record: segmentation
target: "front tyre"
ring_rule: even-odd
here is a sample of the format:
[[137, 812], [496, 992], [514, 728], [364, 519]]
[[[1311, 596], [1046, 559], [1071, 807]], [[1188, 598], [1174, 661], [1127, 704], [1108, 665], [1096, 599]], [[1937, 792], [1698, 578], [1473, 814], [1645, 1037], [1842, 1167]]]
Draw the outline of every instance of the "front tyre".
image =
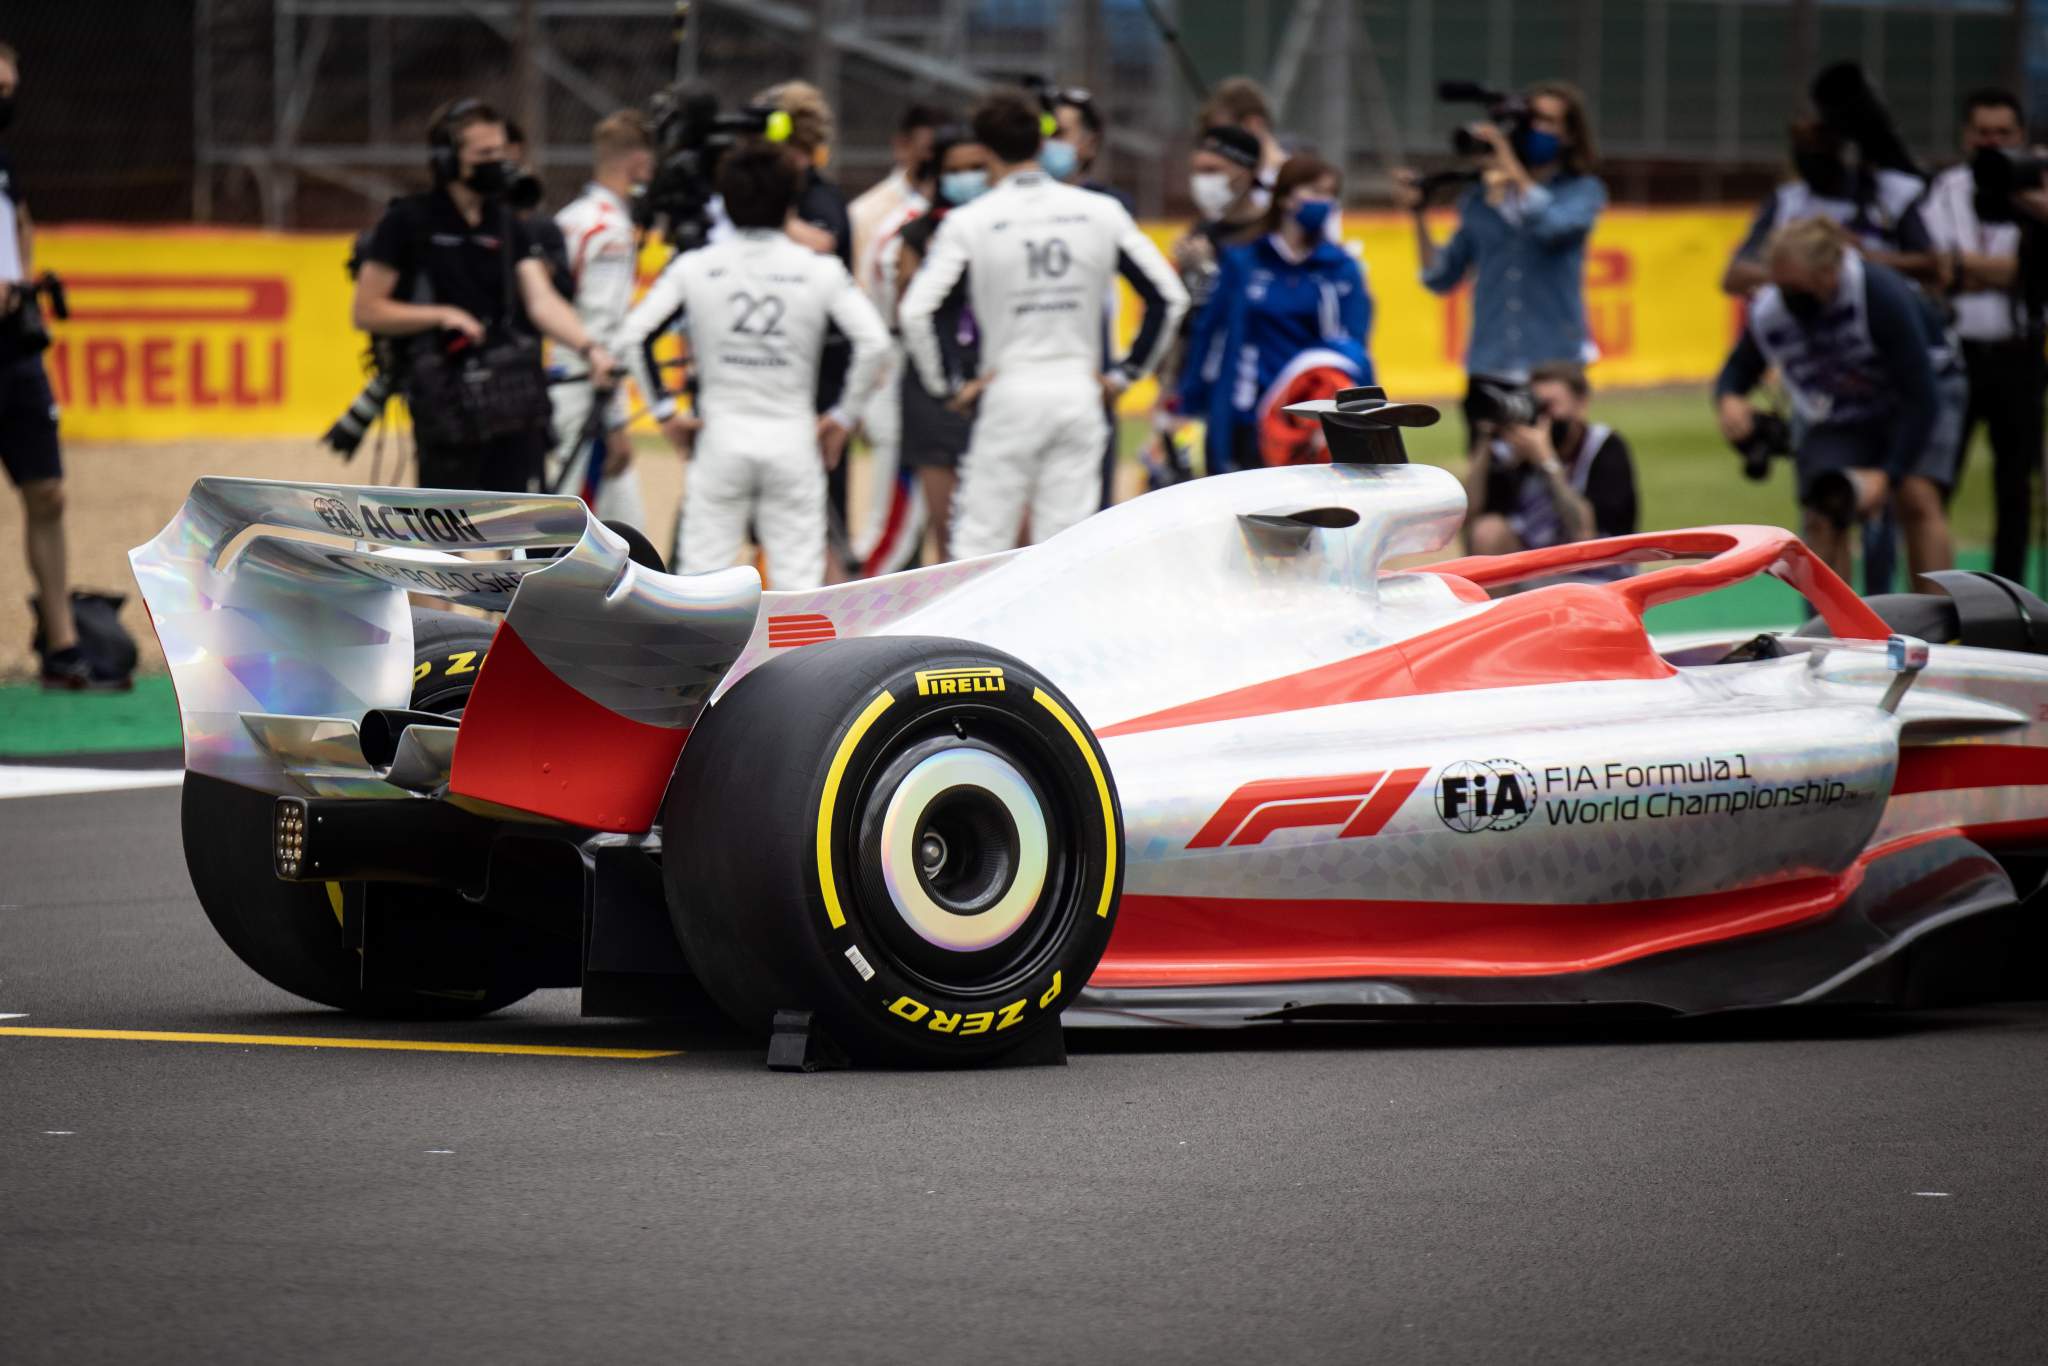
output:
[[1013, 657], [966, 642], [914, 637], [837, 641], [790, 651], [748, 674], [700, 720], [686, 745], [664, 809], [664, 874], [675, 926], [700, 980], [725, 1009], [746, 1027], [765, 1032], [776, 1009], [808, 1009], [857, 1061], [916, 1065], [981, 1063], [1059, 1025], [1059, 1013], [1088, 980], [1109, 941], [1123, 876], [1122, 820], [1104, 757], [1078, 711], [1047, 681]]

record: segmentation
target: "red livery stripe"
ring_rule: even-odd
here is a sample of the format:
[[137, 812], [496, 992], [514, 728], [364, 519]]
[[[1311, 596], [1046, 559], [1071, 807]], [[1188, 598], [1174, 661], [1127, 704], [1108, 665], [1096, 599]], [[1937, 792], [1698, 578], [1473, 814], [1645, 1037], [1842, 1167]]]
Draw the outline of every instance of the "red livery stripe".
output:
[[1897, 796], [1923, 792], [1975, 788], [2048, 785], [2048, 748], [2025, 746], [1963, 743], [1902, 748], [1892, 795]]
[[790, 614], [768, 618], [768, 643], [771, 648], [794, 647], [836, 639], [836, 630], [829, 617], [821, 614]]

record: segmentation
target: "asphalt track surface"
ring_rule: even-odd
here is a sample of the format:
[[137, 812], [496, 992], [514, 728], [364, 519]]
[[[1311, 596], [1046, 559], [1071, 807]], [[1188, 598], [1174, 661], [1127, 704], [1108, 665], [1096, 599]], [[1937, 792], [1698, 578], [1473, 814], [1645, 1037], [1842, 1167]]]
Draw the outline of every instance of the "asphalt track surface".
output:
[[2048, 1351], [2048, 1006], [2022, 1005], [1903, 1016], [1767, 1016], [1686, 1028], [1607, 1024], [1377, 1027], [1174, 1037], [1070, 1033], [1071, 1066], [973, 1074], [771, 1074], [734, 1038], [577, 1019], [572, 993], [549, 992], [484, 1023], [425, 1028], [358, 1021], [301, 1005], [247, 973], [214, 937], [189, 893], [178, 849], [175, 788], [0, 801], [0, 1013], [0, 1026], [686, 1050], [654, 1060], [0, 1036], [0, 1361], [888, 1361], [894, 1363], [1234, 1361], [2041, 1361]]

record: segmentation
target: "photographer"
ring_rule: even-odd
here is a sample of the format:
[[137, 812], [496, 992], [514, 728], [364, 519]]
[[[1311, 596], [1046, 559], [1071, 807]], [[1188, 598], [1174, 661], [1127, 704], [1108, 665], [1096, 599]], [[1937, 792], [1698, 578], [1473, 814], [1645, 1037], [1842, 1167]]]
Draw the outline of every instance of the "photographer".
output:
[[[2022, 228], [2018, 222], [1979, 220], [1977, 180], [1971, 160], [1986, 152], [1998, 157], [2024, 149], [2024, 122], [2018, 98], [2001, 90], [1979, 90], [1966, 99], [1963, 112], [1963, 163], [1937, 176], [1921, 210], [1934, 245], [1942, 255], [1969, 381], [1969, 408], [1959, 440], [1958, 470], [1978, 421], [1986, 424], [1992, 453], [1995, 521], [1993, 571], [2016, 581], [2024, 577], [2034, 502], [2033, 487], [2042, 452], [2044, 389], [2048, 389], [2042, 314], [2021, 297]], [[1999, 206], [2009, 220], [2014, 206]]]
[[373, 231], [356, 284], [352, 313], [355, 326], [376, 335], [412, 338], [405, 370], [407, 399], [414, 420], [421, 486], [525, 492], [534, 488], [552, 440], [550, 410], [537, 346], [520, 334], [528, 324], [583, 357], [596, 384], [608, 382], [615, 368], [610, 355], [592, 341], [573, 307], [557, 293], [528, 233], [502, 198], [512, 179], [504, 119], [482, 100], [464, 99], [440, 110], [430, 127], [429, 142], [435, 189], [396, 200]]
[[[1626, 440], [1610, 427], [1589, 421], [1590, 386], [1583, 366], [1573, 361], [1553, 361], [1535, 366], [1529, 383], [1530, 421], [1525, 423], [1481, 422], [1475, 434], [1466, 481], [1470, 510], [1467, 536], [1473, 554], [1496, 554], [1633, 533], [1637, 529], [1638, 507], [1632, 456]], [[1595, 577], [1621, 577], [1628, 569], [1591, 571]]]
[[1464, 190], [1458, 201], [1459, 224], [1451, 239], [1440, 250], [1429, 232], [1421, 180], [1412, 172], [1402, 171], [1396, 180], [1395, 203], [1412, 214], [1425, 288], [1446, 295], [1475, 275], [1466, 366], [1474, 384], [1465, 402], [1468, 428], [1475, 422], [1471, 397], [1484, 376], [1520, 382], [1537, 362], [1557, 358], [1592, 359], [1595, 353], [1586, 323], [1583, 283], [1587, 239], [1606, 202], [1606, 186], [1592, 173], [1596, 150], [1581, 94], [1569, 83], [1548, 80], [1528, 87], [1519, 117], [1505, 130], [1497, 120], [1475, 123], [1467, 130], [1483, 162], [1480, 181]]
[[1893, 500], [1915, 575], [1951, 566], [1952, 552], [1943, 503], [1953, 473], [1959, 408], [1943, 401], [1935, 358], [1940, 325], [1927, 301], [1898, 273], [1853, 251], [1842, 228], [1824, 219], [1809, 217], [1777, 230], [1765, 245], [1764, 261], [1772, 280], [1753, 297], [1745, 330], [1715, 384], [1717, 411], [1723, 437], [1740, 449], [1752, 442], [1759, 419], [1746, 397], [1774, 367], [1791, 398], [1800, 427], [1794, 458], [1807, 543], [1845, 579], [1849, 574], [1849, 526]]
[[[662, 429], [681, 452], [694, 449], [679, 522], [679, 572], [696, 574], [736, 564], [753, 524], [775, 589], [811, 589], [824, 583], [827, 536], [827, 470], [841, 463], [853, 420], [880, 380], [890, 341], [881, 317], [838, 259], [797, 244], [785, 231], [803, 170], [799, 161], [774, 143], [755, 143], [724, 155], [716, 186], [736, 231], [731, 238], [676, 256], [626, 318], [620, 340]], [[650, 341], [680, 321], [689, 340], [702, 422], [696, 437], [660, 379]], [[844, 406], [817, 417], [812, 402], [828, 324], [836, 324], [853, 342]]]
[[[621, 110], [600, 121], [593, 130], [594, 168], [583, 194], [557, 213], [552, 223], [569, 247], [567, 265], [574, 304], [589, 333], [608, 349], [616, 351], [617, 334], [632, 303], [637, 279], [638, 243], [634, 227], [634, 204], [654, 173], [653, 140], [645, 119], [635, 110]], [[556, 444], [548, 462], [548, 487], [585, 496], [592, 483], [591, 448], [584, 435], [596, 394], [586, 368], [550, 388]], [[596, 474], [596, 509], [603, 518], [644, 525], [644, 508], [638, 473], [631, 467], [631, 447], [626, 435], [627, 409], [624, 391], [614, 391], [605, 420], [604, 460]]]
[[[56, 405], [41, 357], [49, 342], [33, 291], [33, 223], [9, 151], [0, 147], [0, 407], [0, 459], [23, 501], [26, 557], [35, 587], [40, 636], [40, 677], [44, 688], [70, 690], [89, 688], [97, 681], [79, 646], [68, 584], [64, 489]], [[0, 43], [0, 131], [12, 123], [19, 82], [19, 62], [14, 49]]]

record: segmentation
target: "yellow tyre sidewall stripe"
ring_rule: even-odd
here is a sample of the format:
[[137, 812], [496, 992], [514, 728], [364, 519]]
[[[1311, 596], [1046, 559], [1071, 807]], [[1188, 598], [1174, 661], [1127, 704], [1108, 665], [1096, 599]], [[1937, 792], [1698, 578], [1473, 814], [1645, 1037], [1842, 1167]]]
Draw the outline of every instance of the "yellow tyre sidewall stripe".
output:
[[832, 841], [837, 799], [847, 766], [858, 745], [881, 715], [895, 700], [891, 692], [884, 690], [871, 699], [844, 737], [829, 766], [820, 799], [815, 836], [815, 855], [820, 888], [828, 920], [833, 930], [845, 928], [846, 920], [836, 886]]
[[1112, 905], [1119, 853], [1115, 825], [1115, 814], [1106, 777], [1093, 747], [1079, 725], [1061, 705], [1041, 689], [1033, 688], [1033, 698], [1053, 715], [1074, 741], [1086, 763], [1095, 783], [1104, 826], [1105, 844], [1105, 872], [1097, 912], [1098, 917], [1107, 918]]

